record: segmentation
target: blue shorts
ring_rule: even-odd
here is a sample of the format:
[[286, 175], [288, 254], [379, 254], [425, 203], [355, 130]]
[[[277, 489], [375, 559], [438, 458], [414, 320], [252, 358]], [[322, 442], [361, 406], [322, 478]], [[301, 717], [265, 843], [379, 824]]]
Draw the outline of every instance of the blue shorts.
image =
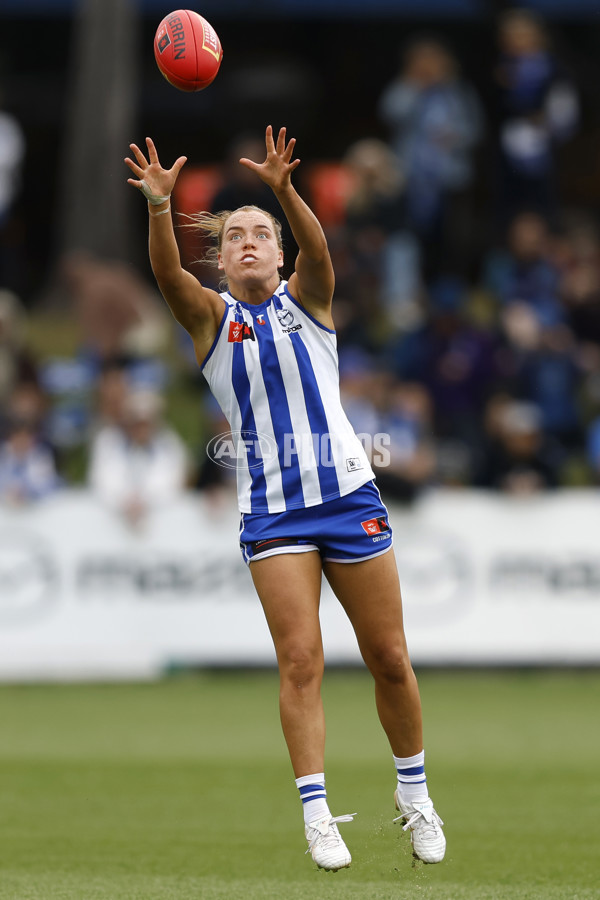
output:
[[242, 513], [240, 528], [240, 545], [244, 561], [248, 564], [253, 561], [284, 553], [299, 553], [318, 550], [324, 561], [347, 563], [359, 562], [379, 555], [387, 551], [392, 545], [392, 530], [389, 523], [388, 512], [382, 501], [378, 490], [372, 480], [346, 496], [315, 506], [278, 513]]

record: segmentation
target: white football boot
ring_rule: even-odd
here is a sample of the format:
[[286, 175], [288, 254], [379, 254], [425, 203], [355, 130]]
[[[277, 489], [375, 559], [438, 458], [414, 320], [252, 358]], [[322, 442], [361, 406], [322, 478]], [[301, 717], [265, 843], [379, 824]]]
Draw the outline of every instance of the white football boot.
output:
[[413, 856], [428, 864], [438, 863], [442, 861], [445, 855], [446, 841], [442, 828], [443, 822], [435, 810], [431, 798], [421, 802], [406, 803], [402, 800], [398, 788], [395, 793], [395, 806], [402, 814], [393, 821], [403, 821], [403, 830], [410, 830]]
[[342, 822], [349, 822], [353, 820], [355, 813], [334, 817], [329, 815], [305, 825], [305, 833], [308, 843], [308, 848], [306, 853], [310, 852], [313, 859], [319, 868], [331, 871], [336, 871], [351, 865], [351, 855], [338, 830], [337, 823]]

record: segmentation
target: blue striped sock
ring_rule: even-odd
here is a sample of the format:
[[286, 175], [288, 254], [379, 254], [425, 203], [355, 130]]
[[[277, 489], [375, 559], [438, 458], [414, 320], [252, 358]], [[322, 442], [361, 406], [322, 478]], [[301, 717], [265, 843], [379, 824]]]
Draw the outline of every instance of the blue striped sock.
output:
[[428, 791], [424, 763], [424, 750], [412, 757], [402, 758], [394, 756], [394, 762], [396, 767], [398, 786], [402, 799], [406, 802], [422, 802], [428, 798]]
[[308, 824], [321, 819], [330, 814], [326, 798], [325, 779], [324, 773], [317, 773], [311, 775], [303, 776], [296, 779], [296, 785], [299, 791], [303, 806], [304, 822]]

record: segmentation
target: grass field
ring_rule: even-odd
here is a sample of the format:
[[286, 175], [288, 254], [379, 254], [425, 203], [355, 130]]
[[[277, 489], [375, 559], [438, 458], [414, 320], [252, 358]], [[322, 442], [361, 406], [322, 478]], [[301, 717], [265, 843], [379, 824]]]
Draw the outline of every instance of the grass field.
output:
[[355, 822], [341, 827], [353, 854], [352, 868], [334, 874], [318, 871], [304, 851], [301, 811], [278, 720], [275, 673], [218, 673], [174, 678], [148, 685], [59, 686], [0, 686], [0, 899], [5, 900], [289, 900], [304, 898], [379, 900], [534, 900], [600, 898], [600, 715], [600, 673], [492, 673], [424, 672], [419, 675], [426, 719], [426, 746], [430, 789], [446, 825], [449, 852], [443, 865], [412, 868], [408, 836], [392, 824], [394, 775], [390, 754], [375, 717], [370, 680], [361, 672], [327, 672], [324, 694], [328, 721], [328, 792], [334, 814], [358, 812]]

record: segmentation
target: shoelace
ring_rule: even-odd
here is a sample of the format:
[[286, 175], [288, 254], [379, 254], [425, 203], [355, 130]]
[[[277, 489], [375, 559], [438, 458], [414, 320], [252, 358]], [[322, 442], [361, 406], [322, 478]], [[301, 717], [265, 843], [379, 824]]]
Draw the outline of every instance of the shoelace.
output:
[[331, 825], [344, 822], [352, 822], [357, 813], [352, 814], [346, 814], [332, 818], [328, 824], [328, 832], [324, 835], [315, 828], [316, 833], [314, 837], [309, 841], [309, 845], [306, 853], [310, 852], [316, 842], [320, 839], [326, 841], [330, 838], [333, 838], [333, 843], [338, 843], [341, 839], [339, 832], [333, 831], [332, 832]]
[[[434, 809], [432, 821], [430, 823], [420, 811], [413, 813], [403, 826], [403, 831], [405, 831], [412, 827], [418, 820], [420, 818], [422, 818], [424, 824], [421, 825], [421, 830], [425, 832], [432, 832], [433, 836], [437, 836], [438, 830], [438, 825], [440, 826], [444, 824], [444, 823]], [[393, 820], [394, 823], [405, 819], [405, 815], [401, 815]]]

